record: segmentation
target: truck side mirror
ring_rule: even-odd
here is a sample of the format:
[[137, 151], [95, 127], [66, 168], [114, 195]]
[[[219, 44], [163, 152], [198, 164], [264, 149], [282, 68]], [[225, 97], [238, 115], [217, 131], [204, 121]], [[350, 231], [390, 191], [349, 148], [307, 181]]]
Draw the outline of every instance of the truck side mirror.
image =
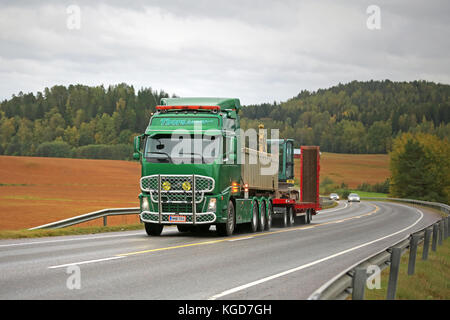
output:
[[140, 149], [140, 144], [141, 136], [137, 136], [135, 137], [134, 138], [134, 153], [139, 153]]
[[133, 142], [134, 148], [133, 159], [138, 160], [140, 160], [141, 154], [142, 154], [140, 148], [141, 150], [141, 143], [142, 137], [145, 135], [142, 135], [134, 137], [134, 144]]

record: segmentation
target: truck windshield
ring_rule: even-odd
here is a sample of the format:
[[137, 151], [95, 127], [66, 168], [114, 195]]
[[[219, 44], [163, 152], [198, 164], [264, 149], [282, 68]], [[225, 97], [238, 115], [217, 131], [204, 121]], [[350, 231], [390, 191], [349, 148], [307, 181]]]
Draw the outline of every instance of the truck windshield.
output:
[[144, 155], [148, 162], [157, 163], [173, 163], [177, 164], [188, 163], [199, 163], [208, 164], [213, 163], [215, 159], [217, 159], [220, 153], [220, 145], [222, 138], [220, 135], [214, 136], [208, 136], [206, 135], [200, 138], [192, 136], [174, 137], [166, 135], [159, 135], [152, 137], [147, 137], [145, 145]]

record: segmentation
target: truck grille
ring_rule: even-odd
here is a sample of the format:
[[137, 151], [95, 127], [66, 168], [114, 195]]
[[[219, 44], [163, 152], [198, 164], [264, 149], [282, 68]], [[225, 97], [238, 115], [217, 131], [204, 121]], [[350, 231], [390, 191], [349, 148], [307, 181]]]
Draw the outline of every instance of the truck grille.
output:
[[[192, 213], [192, 204], [190, 203], [162, 203], [162, 212], [165, 213]], [[202, 205], [197, 204], [196, 207], [196, 212], [201, 212], [202, 210]]]
[[[152, 201], [157, 203], [159, 198], [159, 193], [158, 176], [161, 180], [161, 203], [192, 203], [193, 175], [152, 175], [148, 176], [142, 177], [140, 181], [142, 191], [150, 193]], [[210, 177], [196, 175], [194, 176], [195, 182], [195, 202], [199, 203], [203, 201], [204, 193], [213, 191], [214, 187], [214, 179]]]

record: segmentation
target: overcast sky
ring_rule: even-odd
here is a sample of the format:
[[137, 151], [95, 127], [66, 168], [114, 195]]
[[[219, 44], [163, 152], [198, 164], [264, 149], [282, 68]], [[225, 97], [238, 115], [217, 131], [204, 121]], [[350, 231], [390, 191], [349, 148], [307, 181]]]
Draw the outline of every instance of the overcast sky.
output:
[[[296, 95], [303, 89], [315, 90], [354, 80], [377, 80], [390, 79], [396, 81], [426, 80], [450, 84], [450, 1], [332, 1], [281, 1], [188, 0], [134, 1], [0, 1], [0, 99], [10, 98], [12, 94], [42, 91], [46, 87], [61, 84], [109, 85], [124, 82], [138, 88], [147, 87], [182, 96], [206, 96], [239, 97], [242, 104], [284, 101]], [[380, 8], [379, 16], [373, 11], [366, 11], [371, 4]]]

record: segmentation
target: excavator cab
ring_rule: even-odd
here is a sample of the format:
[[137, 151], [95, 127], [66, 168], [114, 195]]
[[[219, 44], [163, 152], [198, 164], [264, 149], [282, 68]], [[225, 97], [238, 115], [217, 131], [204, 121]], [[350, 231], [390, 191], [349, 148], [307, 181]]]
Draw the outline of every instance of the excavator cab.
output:
[[279, 178], [279, 182], [294, 185], [294, 152], [293, 139], [267, 139], [268, 149], [269, 154], [272, 148], [271, 148], [274, 144], [278, 144], [279, 152], [279, 172], [278, 176]]
[[268, 150], [269, 154], [272, 149], [274, 144], [278, 144], [279, 152], [279, 171], [278, 176], [279, 198], [293, 199], [298, 200], [300, 191], [299, 193], [298, 187], [294, 187], [294, 143], [293, 139], [267, 139]]

